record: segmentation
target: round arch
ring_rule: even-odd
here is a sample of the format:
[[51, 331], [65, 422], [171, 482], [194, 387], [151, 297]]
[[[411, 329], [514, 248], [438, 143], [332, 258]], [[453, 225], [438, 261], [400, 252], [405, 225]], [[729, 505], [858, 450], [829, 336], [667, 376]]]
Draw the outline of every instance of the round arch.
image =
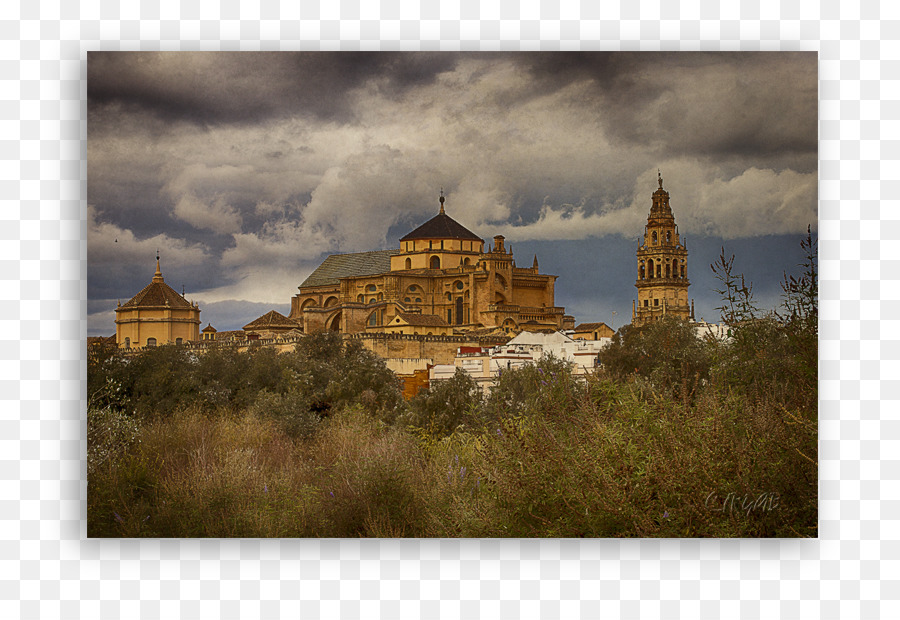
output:
[[326, 322], [326, 329], [330, 331], [339, 332], [341, 331], [341, 325], [342, 313], [343, 312], [339, 311], [331, 316]]

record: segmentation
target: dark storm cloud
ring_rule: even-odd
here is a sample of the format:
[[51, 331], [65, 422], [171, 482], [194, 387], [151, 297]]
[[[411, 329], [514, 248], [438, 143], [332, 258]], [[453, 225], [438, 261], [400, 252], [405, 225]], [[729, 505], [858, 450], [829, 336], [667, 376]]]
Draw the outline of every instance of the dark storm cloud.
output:
[[[88, 60], [88, 296], [91, 301], [128, 299], [149, 280], [157, 248], [163, 253], [164, 274], [203, 303], [286, 303], [304, 277], [329, 253], [383, 249], [436, 213], [438, 191], [443, 186], [450, 215], [484, 238], [504, 233], [522, 262], [530, 265], [531, 253], [519, 254], [529, 244], [547, 244], [547, 266], [561, 276], [556, 294], [583, 321], [597, 302], [626, 311], [634, 284], [601, 280], [586, 288], [573, 277], [597, 263], [616, 265], [634, 262], [632, 242], [643, 228], [660, 167], [682, 232], [696, 239], [702, 236], [732, 240], [801, 231], [816, 223], [816, 54], [590, 53], [95, 53]], [[89, 329], [107, 333], [109, 312], [92, 313]], [[612, 258], [621, 239], [628, 239], [625, 258]], [[578, 295], [581, 290], [602, 291], [602, 296]]]
[[610, 137], [623, 144], [640, 144], [669, 156], [696, 155], [706, 158], [765, 156], [777, 162], [776, 169], [802, 162], [802, 172], [815, 169], [817, 154], [817, 91], [816, 54], [811, 52], [707, 53], [575, 53], [531, 54], [525, 59], [536, 83], [531, 96], [557, 90], [573, 82], [591, 83], [596, 106]]
[[458, 59], [458, 55], [431, 53], [415, 54], [360, 52], [332, 53], [234, 52], [168, 52], [146, 53], [90, 52], [88, 64], [88, 104], [94, 116], [124, 112], [148, 115], [159, 122], [182, 121], [204, 125], [224, 123], [252, 123], [293, 116], [311, 116], [330, 121], [346, 122], [355, 117], [347, 93], [371, 80], [377, 80], [379, 90], [387, 96], [395, 96], [410, 88], [433, 82], [437, 74], [452, 69]]

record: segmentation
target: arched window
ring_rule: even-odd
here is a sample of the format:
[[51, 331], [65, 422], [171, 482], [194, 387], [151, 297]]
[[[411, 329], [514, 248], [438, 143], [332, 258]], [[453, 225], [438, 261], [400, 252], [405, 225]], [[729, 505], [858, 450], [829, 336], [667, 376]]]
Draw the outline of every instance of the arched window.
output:
[[671, 231], [667, 231], [666, 234], [666, 243], [667, 245], [671, 243]]
[[470, 258], [466, 257], [463, 264], [466, 266], [470, 265]]
[[412, 263], [411, 258], [406, 258], [405, 265], [405, 269], [407, 269], [408, 270], [412, 268]]
[[686, 269], [685, 264], [682, 263], [681, 268], [681, 278], [685, 278], [686, 277], [685, 272], [686, 274]]
[[656, 267], [656, 277], [659, 278], [661, 277], [661, 264], [657, 264]]
[[657, 246], [658, 240], [657, 232], [655, 230], [652, 234], [652, 244]]
[[667, 262], [665, 271], [666, 273], [666, 278], [671, 278], [671, 267], [670, 263]]
[[130, 337], [126, 337], [125, 340], [125, 348], [131, 348], [131, 344]]
[[463, 297], [457, 297], [456, 302], [456, 324], [459, 325], [463, 324]]
[[178, 345], [184, 344], [183, 343], [183, 339], [179, 337], [180, 338], [176, 338], [175, 344]]
[[149, 347], [153, 347], [157, 346], [157, 339], [155, 338], [148, 338], [147, 341], [147, 346]]
[[645, 277], [645, 269], [644, 265], [640, 265], [639, 272], [639, 279], [643, 280]]
[[648, 261], [648, 278], [651, 279], [654, 277], [654, 263], [652, 259]]
[[430, 268], [433, 269], [440, 269], [440, 258], [437, 256], [432, 256], [430, 260]]

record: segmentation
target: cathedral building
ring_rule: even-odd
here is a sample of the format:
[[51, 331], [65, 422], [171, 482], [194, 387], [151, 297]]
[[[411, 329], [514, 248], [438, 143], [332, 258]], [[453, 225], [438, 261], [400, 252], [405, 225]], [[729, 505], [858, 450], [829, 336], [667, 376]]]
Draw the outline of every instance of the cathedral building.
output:
[[653, 193], [652, 204], [642, 242], [637, 251], [637, 281], [638, 297], [633, 306], [632, 325], [641, 326], [656, 320], [665, 315], [671, 315], [684, 319], [694, 319], [693, 302], [689, 303], [688, 290], [690, 283], [687, 276], [687, 261], [688, 253], [685, 242], [680, 238], [678, 228], [669, 203], [669, 193], [663, 189], [663, 178], [659, 175], [659, 188]]
[[116, 309], [116, 342], [120, 348], [126, 348], [186, 343], [199, 340], [200, 310], [196, 303], [188, 301], [165, 282], [160, 269], [159, 256], [157, 254], [156, 271], [151, 282], [126, 303], [118, 305]]
[[501, 235], [496, 236], [492, 247], [486, 248], [483, 240], [446, 214], [441, 192], [440, 213], [400, 239], [400, 248], [349, 254], [330, 255], [299, 287], [299, 293], [292, 298], [290, 318], [301, 324], [305, 333], [328, 330], [351, 334], [365, 332], [396, 332], [433, 336], [488, 327], [504, 328], [511, 331], [572, 328], [575, 321], [554, 303], [555, 275], [540, 274], [536, 255], [530, 268], [517, 268], [512, 252]]

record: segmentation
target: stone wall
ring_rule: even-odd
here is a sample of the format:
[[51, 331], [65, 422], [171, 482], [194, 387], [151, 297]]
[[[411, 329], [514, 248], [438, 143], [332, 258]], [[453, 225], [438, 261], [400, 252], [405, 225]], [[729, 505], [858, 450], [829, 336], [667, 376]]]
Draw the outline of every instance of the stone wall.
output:
[[409, 358], [429, 358], [436, 364], [453, 364], [458, 347], [490, 347], [505, 343], [509, 338], [473, 338], [465, 336], [432, 336], [397, 334], [370, 333], [350, 335], [346, 337], [360, 340], [364, 346], [384, 359]]

